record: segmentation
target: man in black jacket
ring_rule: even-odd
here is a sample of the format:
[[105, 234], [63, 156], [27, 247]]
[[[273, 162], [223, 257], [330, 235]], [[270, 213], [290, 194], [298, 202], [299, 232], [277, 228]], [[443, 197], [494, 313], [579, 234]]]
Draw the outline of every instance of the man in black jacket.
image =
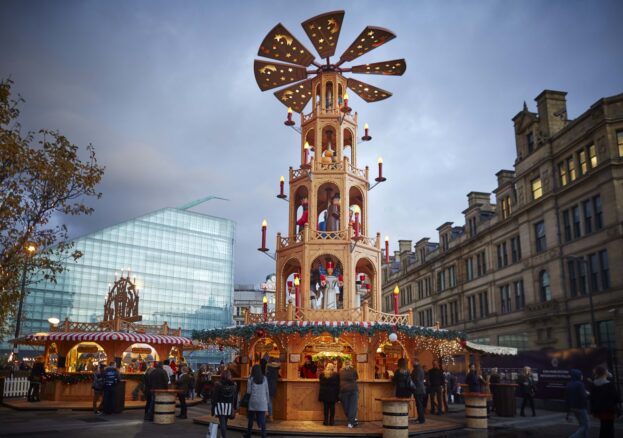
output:
[[[164, 389], [168, 389], [169, 378], [167, 372], [163, 369], [162, 362], [155, 362], [155, 368], [147, 375], [147, 386], [150, 392], [154, 390]], [[153, 421], [155, 401], [155, 397], [153, 393], [151, 394], [148, 411], [144, 419], [148, 421]]]
[[119, 373], [116, 367], [116, 362], [112, 361], [109, 365], [104, 372], [104, 381], [103, 404], [103, 412], [108, 415], [113, 413], [114, 409], [115, 393], [117, 384], [119, 381]]
[[30, 385], [28, 391], [28, 402], [39, 402], [40, 400], [39, 394], [43, 376], [45, 372], [44, 366], [41, 357], [37, 357], [30, 374]]
[[442, 415], [442, 411], [443, 401], [442, 388], [445, 382], [443, 372], [441, 369], [441, 365], [437, 366], [438, 362], [434, 362], [433, 365], [429, 372], [429, 377], [431, 397], [431, 414], [434, 414], [436, 404], [437, 408], [437, 415]]

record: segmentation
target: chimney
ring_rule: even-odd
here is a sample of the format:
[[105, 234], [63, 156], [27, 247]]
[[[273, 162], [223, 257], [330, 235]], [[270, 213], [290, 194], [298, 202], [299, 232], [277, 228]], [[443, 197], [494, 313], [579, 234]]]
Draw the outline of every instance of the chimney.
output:
[[469, 207], [480, 206], [484, 206], [490, 204], [490, 193], [482, 192], [475, 192], [473, 191], [467, 194]]
[[411, 250], [412, 241], [410, 240], [399, 240], [399, 251], [401, 254], [406, 252], [410, 252]]
[[565, 127], [568, 122], [566, 103], [566, 92], [550, 90], [545, 90], [535, 98], [537, 105], [541, 134], [546, 138], [552, 136]]

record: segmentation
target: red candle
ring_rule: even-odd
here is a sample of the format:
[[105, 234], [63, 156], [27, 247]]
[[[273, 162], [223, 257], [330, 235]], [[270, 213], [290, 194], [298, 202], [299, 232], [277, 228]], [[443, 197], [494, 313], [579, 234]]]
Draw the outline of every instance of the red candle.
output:
[[295, 303], [297, 308], [301, 307], [300, 306], [300, 296], [299, 289], [300, 281], [298, 275], [295, 274], [294, 282], [295, 290]]
[[398, 285], [396, 285], [393, 292], [394, 298], [394, 310], [396, 315], [400, 314], [399, 313], [399, 303], [398, 301], [399, 291], [400, 293]]
[[264, 219], [262, 222], [262, 228], [261, 226], [262, 234], [262, 243], [261, 247], [262, 249], [266, 248], [266, 237], [267, 221]]
[[368, 137], [369, 129], [368, 125], [366, 122], [364, 125], [364, 136], [367, 137]]
[[267, 320], [268, 312], [268, 302], [267, 297], [268, 296], [264, 295], [263, 300], [263, 314], [265, 322]]
[[284, 181], [284, 176], [281, 176], [280, 179], [280, 196], [284, 196], [284, 185], [285, 179]]
[[288, 107], [287, 116], [287, 120], [288, 122], [292, 122], [292, 108], [290, 107]]
[[359, 238], [359, 214], [360, 210], [359, 206], [356, 205], [354, 209], [354, 228], [355, 238]]
[[383, 164], [383, 160], [382, 157], [379, 157], [378, 160], [378, 177], [380, 180], [383, 176], [382, 168]]
[[345, 93], [343, 96], [344, 106], [346, 108], [348, 108], [348, 101], [349, 99], [348, 94]]
[[389, 264], [390, 259], [389, 258], [389, 237], [387, 236], [385, 236], [385, 260], [386, 264]]

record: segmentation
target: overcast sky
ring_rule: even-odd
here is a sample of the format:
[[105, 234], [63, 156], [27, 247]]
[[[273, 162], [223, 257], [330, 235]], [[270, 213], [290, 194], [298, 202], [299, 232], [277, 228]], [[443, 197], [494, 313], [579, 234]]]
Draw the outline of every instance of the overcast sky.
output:
[[392, 29], [398, 38], [357, 60], [355, 64], [406, 57], [408, 69], [403, 77], [360, 77], [395, 94], [389, 99], [369, 105], [351, 93], [351, 105], [370, 126], [374, 140], [359, 147], [359, 166], [375, 166], [378, 155], [383, 156], [388, 181], [369, 193], [371, 231], [390, 235], [392, 252], [400, 239], [418, 240], [426, 235], [437, 241], [437, 227], [448, 220], [462, 226], [467, 192], [495, 190], [497, 170], [512, 168], [515, 157], [512, 117], [526, 104], [535, 112], [535, 98], [544, 88], [567, 91], [569, 118], [576, 118], [598, 99], [623, 92], [623, 1], [526, 0], [522, 1], [254, 1], [0, 1], [0, 78], [12, 77], [17, 91], [26, 99], [22, 115], [24, 128], [57, 128], [79, 146], [92, 142], [106, 171], [100, 190], [104, 193], [92, 216], [68, 221], [74, 237], [168, 206], [177, 206], [210, 194], [230, 198], [229, 202], [213, 201], [196, 208], [198, 212], [229, 218], [237, 222], [235, 282], [256, 283], [275, 270], [273, 261], [258, 252], [261, 219], [268, 219], [271, 250], [276, 231], [287, 232], [287, 204], [275, 198], [279, 179], [298, 158], [298, 133], [283, 126], [285, 109], [270, 92], [261, 92], [255, 82], [252, 66], [262, 39], [280, 21], [306, 46], [312, 48], [299, 23], [315, 15], [340, 8], [346, 11], [337, 52], [338, 56], [368, 24]]

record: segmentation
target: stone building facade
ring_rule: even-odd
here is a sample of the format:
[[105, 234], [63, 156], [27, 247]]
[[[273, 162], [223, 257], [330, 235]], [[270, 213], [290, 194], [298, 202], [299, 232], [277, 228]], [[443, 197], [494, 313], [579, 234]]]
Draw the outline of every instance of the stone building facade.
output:
[[[623, 315], [623, 121], [623, 94], [601, 99], [575, 120], [567, 119], [566, 92], [545, 90], [536, 99], [537, 113], [530, 112], [526, 106], [513, 118], [517, 156], [513, 170], [499, 170], [494, 204], [490, 193], [472, 192], [467, 195], [468, 205], [464, 212], [465, 226], [455, 226], [448, 221], [437, 228], [439, 241], [435, 244], [425, 237], [414, 244], [409, 240], [399, 240], [399, 249], [383, 267], [383, 309], [390, 312], [393, 307], [392, 291], [397, 283], [400, 288], [400, 307], [402, 312], [412, 309], [415, 324], [463, 330], [472, 341], [531, 350], [549, 347], [560, 348], [588, 346], [594, 342], [603, 346], [623, 348]], [[591, 336], [590, 294], [593, 299], [596, 339]]]

